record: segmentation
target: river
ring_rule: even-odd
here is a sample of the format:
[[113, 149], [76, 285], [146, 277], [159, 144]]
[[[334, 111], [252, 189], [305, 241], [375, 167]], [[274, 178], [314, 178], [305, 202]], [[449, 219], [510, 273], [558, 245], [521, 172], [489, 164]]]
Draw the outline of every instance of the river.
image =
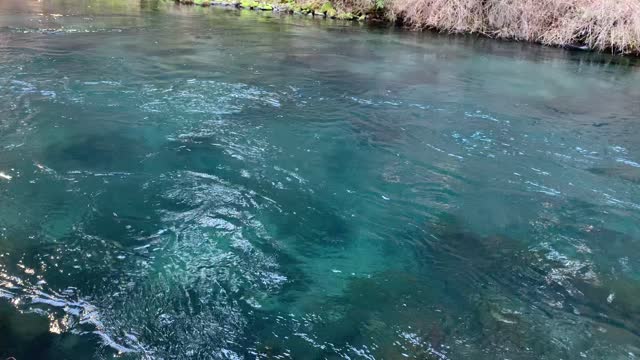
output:
[[636, 59], [465, 36], [409, 32], [392, 28], [236, 9], [190, 7], [154, 0], [1, 0], [0, 5], [0, 358], [26, 359], [339, 359], [633, 359], [640, 355], [640, 67]]

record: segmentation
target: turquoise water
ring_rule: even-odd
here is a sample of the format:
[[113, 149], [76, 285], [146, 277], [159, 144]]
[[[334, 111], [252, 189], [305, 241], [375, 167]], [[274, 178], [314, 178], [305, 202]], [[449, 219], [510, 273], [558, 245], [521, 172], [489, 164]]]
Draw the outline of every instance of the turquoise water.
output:
[[410, 33], [349, 23], [225, 9], [206, 9], [149, 1], [3, 0], [0, 4], [0, 358], [33, 359], [255, 359], [634, 359], [640, 354], [640, 69], [635, 60], [470, 37]]

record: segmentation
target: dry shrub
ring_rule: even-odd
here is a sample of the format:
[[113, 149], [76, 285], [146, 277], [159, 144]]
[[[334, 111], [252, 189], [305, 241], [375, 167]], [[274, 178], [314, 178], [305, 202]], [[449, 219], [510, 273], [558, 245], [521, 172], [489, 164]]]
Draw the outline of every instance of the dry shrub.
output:
[[334, 0], [332, 2], [336, 8], [348, 12], [355, 14], [367, 14], [371, 12], [375, 7], [375, 0]]
[[431, 28], [453, 32], [484, 32], [483, 11], [483, 0], [392, 0], [389, 7], [393, 17], [401, 17], [407, 25], [416, 28]]
[[625, 53], [640, 53], [640, 0], [580, 0], [575, 13], [569, 13], [559, 19], [558, 26], [546, 33], [542, 39], [543, 43], [555, 45], [563, 45], [575, 43], [581, 43], [592, 49], [603, 50], [609, 49], [616, 52]]
[[430, 28], [453, 32], [477, 32], [496, 37], [540, 42], [553, 45], [585, 45], [590, 48], [600, 50], [610, 49], [622, 53], [640, 53], [640, 0], [390, 0], [386, 7], [390, 18], [400, 17], [408, 26], [415, 28]]
[[491, 0], [486, 2], [485, 20], [490, 34], [497, 37], [531, 41], [541, 41], [547, 31], [554, 28], [559, 18], [575, 11], [576, 2], [581, 0]]

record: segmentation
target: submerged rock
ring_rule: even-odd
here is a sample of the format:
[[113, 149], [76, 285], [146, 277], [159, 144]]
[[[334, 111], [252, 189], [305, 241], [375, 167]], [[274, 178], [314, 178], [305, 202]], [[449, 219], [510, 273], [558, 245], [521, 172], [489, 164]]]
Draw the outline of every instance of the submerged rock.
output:
[[609, 167], [596, 167], [588, 169], [588, 171], [594, 174], [603, 176], [620, 178], [621, 179], [632, 182], [636, 184], [640, 184], [640, 168], [637, 168], [629, 166], [613, 166]]

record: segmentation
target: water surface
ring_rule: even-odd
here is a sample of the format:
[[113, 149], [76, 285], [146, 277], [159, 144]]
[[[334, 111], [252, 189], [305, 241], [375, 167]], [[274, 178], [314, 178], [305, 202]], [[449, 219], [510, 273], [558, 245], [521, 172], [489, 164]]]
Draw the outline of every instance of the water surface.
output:
[[41, 0], [3, 0], [0, 4], [0, 358], [41, 359], [255, 359], [633, 359], [640, 354], [640, 69], [634, 60], [477, 38], [413, 33], [348, 23], [226, 9], [183, 7], [157, 1]]

